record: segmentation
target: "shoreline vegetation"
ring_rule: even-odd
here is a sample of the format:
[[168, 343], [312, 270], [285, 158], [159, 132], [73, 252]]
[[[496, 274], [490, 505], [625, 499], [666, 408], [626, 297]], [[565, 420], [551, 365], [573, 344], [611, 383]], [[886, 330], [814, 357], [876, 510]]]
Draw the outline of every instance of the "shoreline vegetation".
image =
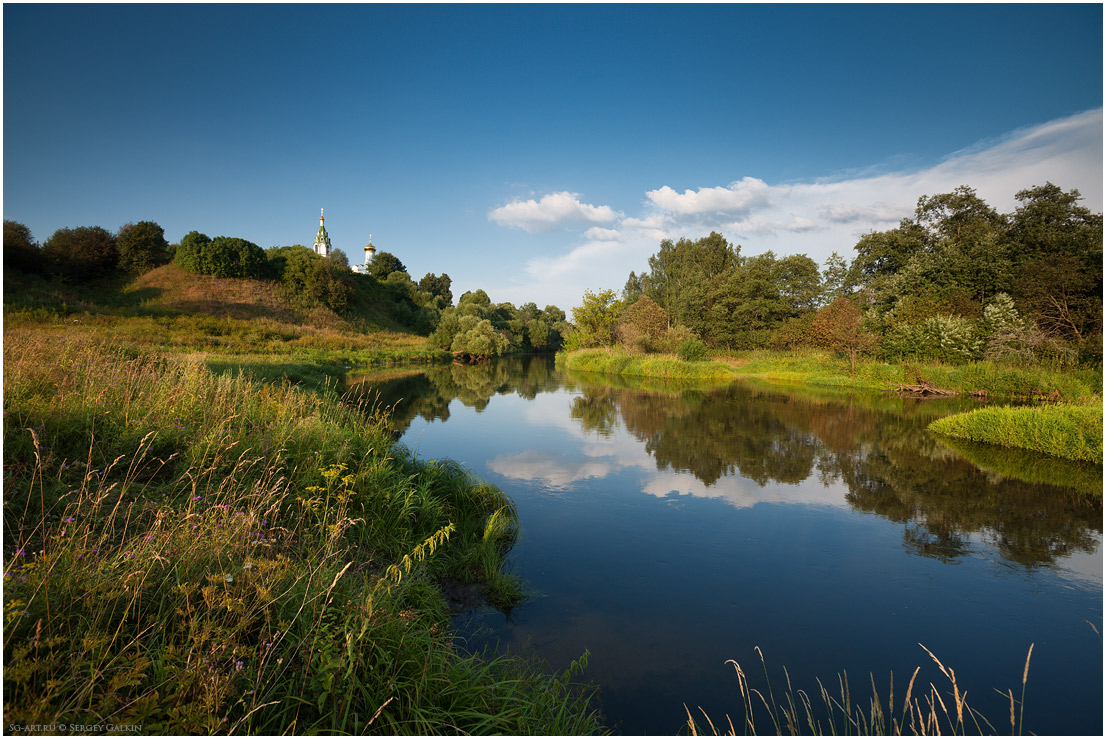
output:
[[933, 433], [955, 438], [1038, 452], [1050, 456], [1102, 465], [1101, 371], [1088, 369], [1055, 371], [1040, 367], [1009, 367], [986, 361], [960, 365], [922, 364], [895, 364], [865, 360], [852, 362], [823, 350], [721, 352], [704, 361], [687, 361], [673, 355], [639, 355], [615, 348], [581, 349], [557, 354], [557, 366], [565, 370], [623, 377], [727, 382], [752, 379], [774, 383], [853, 390], [897, 392], [904, 386], [926, 386], [946, 394], [1015, 402], [1049, 400], [1033, 407], [989, 407], [956, 414], [934, 421], [929, 427]]
[[208, 370], [200, 361], [135, 353], [81, 337], [5, 332], [5, 550], [4, 585], [5, 720], [20, 725], [87, 723], [88, 716], [161, 734], [445, 733], [558, 735], [605, 732], [593, 692], [579, 677], [587, 655], [559, 674], [524, 656], [467, 655], [453, 642], [442, 587], [476, 587], [488, 604], [506, 611], [525, 597], [518, 577], [502, 568], [519, 526], [511, 500], [451, 462], [415, 460], [392, 445], [380, 415], [343, 404], [335, 396]]

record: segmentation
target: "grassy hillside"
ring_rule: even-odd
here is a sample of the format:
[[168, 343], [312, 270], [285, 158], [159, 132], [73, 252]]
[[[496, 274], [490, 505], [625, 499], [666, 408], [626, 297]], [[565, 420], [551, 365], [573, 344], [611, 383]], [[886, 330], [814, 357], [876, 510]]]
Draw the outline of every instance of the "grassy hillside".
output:
[[316, 383], [323, 377], [340, 375], [346, 367], [400, 361], [435, 361], [446, 356], [426, 349], [426, 338], [404, 330], [393, 314], [400, 311], [387, 286], [358, 275], [350, 310], [341, 315], [325, 307], [304, 308], [272, 282], [196, 275], [169, 264], [135, 278], [114, 277], [82, 285], [6, 272], [4, 286], [4, 331], [19, 330], [42, 336], [65, 334], [78, 326], [84, 339], [120, 344], [137, 351], [151, 351], [203, 359], [216, 369], [245, 368], [264, 378], [286, 377]]

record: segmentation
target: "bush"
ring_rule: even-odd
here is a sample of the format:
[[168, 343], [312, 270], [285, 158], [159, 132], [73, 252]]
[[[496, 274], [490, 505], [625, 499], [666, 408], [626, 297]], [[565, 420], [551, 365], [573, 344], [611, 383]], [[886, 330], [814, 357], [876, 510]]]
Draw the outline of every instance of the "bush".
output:
[[974, 321], [958, 316], [937, 316], [915, 324], [899, 324], [892, 327], [882, 339], [882, 354], [888, 358], [905, 358], [934, 359], [951, 363], [962, 363], [978, 359], [982, 356], [984, 342], [978, 331]]
[[3, 265], [5, 269], [14, 268], [26, 272], [39, 272], [46, 265], [41, 250], [35, 241], [28, 227], [23, 224], [9, 220], [4, 220], [3, 233]]
[[692, 362], [707, 361], [710, 357], [709, 351], [702, 341], [696, 338], [691, 338], [684, 341], [680, 344], [677, 352], [681, 359], [685, 361]]
[[138, 223], [129, 223], [121, 227], [116, 238], [119, 254], [118, 268], [133, 274], [141, 274], [170, 261], [169, 245], [164, 237], [164, 229], [155, 222], [142, 221]]
[[624, 310], [615, 329], [615, 337], [626, 348], [633, 351], [655, 352], [661, 350], [664, 336], [670, 325], [669, 314], [647, 296], [643, 296]]
[[99, 226], [92, 227], [64, 228], [56, 231], [44, 245], [43, 256], [57, 271], [78, 281], [83, 281], [103, 276], [115, 270], [119, 260], [119, 253], [115, 236]]
[[287, 247], [274, 247], [266, 250], [270, 274], [279, 280], [290, 299], [306, 307], [321, 305], [336, 311], [347, 309], [353, 288], [347, 277], [348, 271], [342, 268], [340, 261], [322, 257], [301, 244]]
[[183, 238], [174, 258], [176, 263], [184, 269], [199, 274], [213, 275], [219, 277], [264, 279], [271, 276], [269, 265], [264, 251], [257, 245], [242, 238], [221, 236], [211, 240], [200, 232], [192, 231]]

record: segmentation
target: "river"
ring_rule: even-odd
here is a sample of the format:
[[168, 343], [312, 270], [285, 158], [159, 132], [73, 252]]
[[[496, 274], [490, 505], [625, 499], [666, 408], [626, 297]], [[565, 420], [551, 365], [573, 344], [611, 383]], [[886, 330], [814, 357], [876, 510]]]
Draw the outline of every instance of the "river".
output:
[[533, 597], [507, 615], [488, 609], [457, 616], [454, 627], [469, 649], [509, 649], [539, 656], [558, 672], [589, 651], [584, 678], [598, 684], [605, 718], [620, 734], [673, 734], [686, 730], [686, 705], [701, 721], [704, 710], [719, 725], [729, 713], [740, 733], [743, 710], [733, 664], [741, 663], [753, 687], [767, 688], [761, 653], [778, 703], [787, 684], [817, 697], [819, 679], [836, 692], [839, 673], [847, 673], [854, 702], [866, 706], [873, 676], [885, 704], [893, 672], [896, 703], [919, 665], [918, 686], [949, 685], [921, 644], [955, 671], [959, 687], [1001, 735], [1009, 732], [1009, 701], [994, 689], [1020, 696], [1027, 651], [1034, 644], [1025, 696], [1025, 733], [1102, 735], [1103, 725], [1102, 558], [1102, 469], [976, 445], [946, 442], [925, 431], [930, 420], [972, 406], [970, 401], [905, 399], [878, 393], [821, 392], [742, 382], [718, 386], [684, 386], [560, 372], [549, 359], [534, 357], [480, 365], [391, 370], [351, 379], [350, 392], [394, 407], [393, 424], [400, 441], [420, 459], [451, 458], [508, 493], [517, 505], [522, 532], [508, 563], [527, 583]]

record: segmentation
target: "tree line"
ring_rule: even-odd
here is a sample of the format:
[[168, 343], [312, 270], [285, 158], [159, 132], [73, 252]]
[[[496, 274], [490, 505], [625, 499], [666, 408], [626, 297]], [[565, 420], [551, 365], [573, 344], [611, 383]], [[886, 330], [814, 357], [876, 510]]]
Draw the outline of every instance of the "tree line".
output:
[[477, 360], [505, 353], [559, 350], [570, 329], [564, 311], [552, 305], [540, 310], [531, 302], [517, 309], [512, 303], [493, 304], [485, 291], [466, 292], [454, 307], [449, 274], [428, 273], [416, 283], [400, 260], [392, 252], [379, 251], [364, 273], [352, 271], [345, 253], [335, 249], [325, 258], [304, 245], [276, 246], [265, 249], [242, 237], [210, 236], [193, 229], [176, 244], [167, 243], [162, 227], [151, 221], [126, 224], [114, 233], [98, 226], [59, 229], [40, 247], [25, 224], [4, 220], [4, 267], [74, 282], [86, 282], [116, 275], [138, 275], [171, 262], [188, 272], [219, 277], [276, 281], [290, 301], [305, 308], [323, 306], [343, 315], [355, 315], [376, 307], [405, 329], [428, 337], [431, 346]]
[[888, 360], [923, 359], [957, 362], [985, 359], [1029, 361], [1101, 362], [1102, 350], [1102, 217], [1079, 205], [1080, 195], [1048, 183], [1016, 193], [1018, 205], [1012, 213], [998, 213], [966, 185], [947, 193], [919, 198], [914, 214], [890, 230], [865, 234], [857, 243], [851, 263], [834, 252], [821, 267], [806, 254], [778, 257], [771, 252], [748, 257], [717, 232], [700, 239], [663, 240], [642, 274], [631, 272], [619, 297], [614, 290], [585, 293], [581, 306], [573, 310], [575, 331], [568, 339], [569, 348], [620, 344], [629, 351], [668, 351], [701, 355], [699, 343], [723, 349], [822, 347], [839, 351], [854, 360], [864, 354]]

